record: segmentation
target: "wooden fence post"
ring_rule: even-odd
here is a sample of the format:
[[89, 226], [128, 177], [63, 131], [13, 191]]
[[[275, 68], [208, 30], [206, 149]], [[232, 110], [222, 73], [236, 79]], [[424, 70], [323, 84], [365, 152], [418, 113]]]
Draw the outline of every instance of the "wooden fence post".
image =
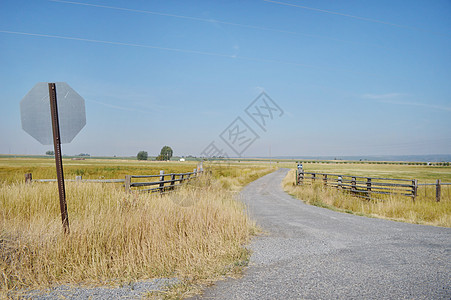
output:
[[171, 188], [169, 189], [174, 190], [175, 181], [176, 179], [176, 175], [174, 174], [172, 174], [171, 179]]
[[82, 180], [82, 176], [76, 176], [75, 180], [78, 182], [81, 182]]
[[414, 203], [415, 201], [416, 196], [417, 198], [418, 184], [418, 180], [414, 179], [413, 181], [412, 179], [412, 199]]
[[351, 184], [351, 190], [352, 192], [356, 192], [356, 177], [352, 177]]
[[371, 178], [367, 178], [367, 184], [366, 182], [367, 187], [367, 191], [370, 192], [371, 190], [371, 184], [372, 186]]
[[164, 174], [164, 170], [161, 170], [160, 173], [160, 182], [159, 186], [160, 188], [160, 192], [161, 194], [164, 190], [164, 182], [163, 182], [165, 177]]
[[184, 180], [184, 174], [181, 174], [183, 175], [179, 175], [181, 176], [180, 179], [180, 185]]
[[327, 174], [324, 174], [323, 177], [324, 185], [327, 186]]
[[125, 190], [128, 194], [131, 190], [131, 175], [126, 175], [125, 178], [124, 184]]
[[197, 173], [199, 173], [199, 174], [203, 172], [203, 165], [202, 161], [198, 163], [197, 166]]
[[439, 179], [437, 179], [436, 184], [436, 202], [440, 202], [441, 194], [441, 180]]
[[314, 172], [312, 175], [312, 185], [314, 183], [316, 178], [316, 174]]
[[298, 163], [297, 161], [296, 177], [296, 185], [300, 185], [301, 183], [301, 172], [302, 174], [302, 180], [303, 178], [303, 167], [302, 163]]
[[25, 176], [25, 183], [28, 184], [32, 182], [32, 173], [26, 173]]
[[338, 184], [337, 183], [337, 188], [340, 189], [342, 188], [342, 176], [340, 176], [342, 175], [338, 176], [337, 182]]

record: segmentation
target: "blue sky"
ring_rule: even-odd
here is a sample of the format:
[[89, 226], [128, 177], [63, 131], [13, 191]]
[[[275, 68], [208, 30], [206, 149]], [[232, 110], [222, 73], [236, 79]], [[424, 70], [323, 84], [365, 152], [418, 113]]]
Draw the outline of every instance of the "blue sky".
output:
[[[37, 82], [66, 82], [85, 99], [87, 124], [72, 142], [62, 146], [64, 154], [89, 153], [93, 155], [135, 155], [142, 149], [155, 156], [164, 145], [172, 146], [176, 155], [198, 155], [212, 142], [230, 156], [238, 156], [219, 136], [239, 117], [259, 136], [239, 155], [246, 156], [273, 156], [445, 154], [451, 154], [451, 2], [446, 0], [424, 1], [307, 1], [291, 0], [269, 1], [164, 1], [86, 0], [80, 1], [0, 0], [0, 127], [0, 154], [42, 154], [53, 147], [42, 145], [21, 129], [19, 102]], [[283, 112], [268, 119], [264, 132], [244, 111], [263, 90]]]

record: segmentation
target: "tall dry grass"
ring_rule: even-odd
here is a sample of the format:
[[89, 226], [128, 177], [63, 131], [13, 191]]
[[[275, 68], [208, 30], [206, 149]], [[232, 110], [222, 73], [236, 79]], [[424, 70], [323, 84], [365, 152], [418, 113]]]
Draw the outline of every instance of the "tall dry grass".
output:
[[418, 196], [414, 202], [411, 198], [407, 197], [393, 195], [372, 200], [368, 200], [360, 198], [334, 188], [325, 186], [321, 183], [309, 184], [298, 186], [295, 185], [295, 170], [291, 170], [283, 181], [283, 187], [285, 191], [299, 199], [313, 205], [329, 208], [351, 213], [412, 223], [447, 227], [451, 227], [451, 199], [449, 191], [442, 193], [443, 197], [441, 202], [435, 202], [435, 190], [431, 189], [427, 190], [419, 190]]
[[226, 272], [239, 262], [247, 259], [248, 252], [243, 247], [253, 230], [253, 226], [245, 212], [243, 204], [235, 200], [234, 194], [224, 189], [223, 184], [206, 176], [173, 193], [162, 196], [153, 194], [126, 194], [121, 187], [105, 184], [67, 183], [66, 188], [71, 234], [65, 235], [62, 231], [57, 188], [55, 183], [11, 184], [0, 184], [0, 289], [3, 295], [17, 290], [49, 286], [64, 283], [96, 283], [119, 282], [160, 277], [207, 278]]
[[[196, 161], [182, 162], [170, 162], [126, 160], [100, 159], [89, 159], [81, 161], [75, 161], [65, 158], [63, 161], [64, 179], [75, 179], [76, 176], [81, 176], [85, 179], [124, 179], [126, 175], [142, 175], [159, 174], [160, 170], [164, 170], [167, 173], [181, 173], [192, 172], [197, 165]], [[0, 158], [0, 182], [14, 183], [24, 181], [24, 173], [32, 173], [33, 179], [56, 179], [56, 174], [55, 163], [54, 159], [48, 158]]]
[[275, 167], [269, 167], [266, 165], [247, 165], [241, 166], [213, 165], [209, 167], [212, 171], [213, 176], [218, 182], [222, 184], [223, 188], [233, 191], [239, 191], [242, 187], [251, 182], [275, 170]]

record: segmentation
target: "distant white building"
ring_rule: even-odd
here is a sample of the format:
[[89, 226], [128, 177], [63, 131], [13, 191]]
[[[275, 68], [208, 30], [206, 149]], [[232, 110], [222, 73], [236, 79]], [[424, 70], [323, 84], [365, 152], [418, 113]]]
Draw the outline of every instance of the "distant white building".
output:
[[181, 159], [178, 161], [183, 162], [185, 161], [185, 158], [179, 158]]

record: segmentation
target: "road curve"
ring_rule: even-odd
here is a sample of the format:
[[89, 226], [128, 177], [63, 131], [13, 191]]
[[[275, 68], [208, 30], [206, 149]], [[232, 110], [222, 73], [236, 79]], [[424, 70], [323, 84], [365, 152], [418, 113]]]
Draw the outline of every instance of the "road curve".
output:
[[282, 169], [256, 180], [247, 186], [241, 193], [242, 201], [246, 203], [250, 214], [268, 234], [254, 239], [250, 246], [253, 253], [251, 257], [249, 267], [242, 278], [220, 281], [193, 299], [451, 299], [451, 229], [409, 224], [363, 217], [342, 213], [307, 205], [285, 193], [281, 187], [281, 181], [287, 174], [288, 169]]

